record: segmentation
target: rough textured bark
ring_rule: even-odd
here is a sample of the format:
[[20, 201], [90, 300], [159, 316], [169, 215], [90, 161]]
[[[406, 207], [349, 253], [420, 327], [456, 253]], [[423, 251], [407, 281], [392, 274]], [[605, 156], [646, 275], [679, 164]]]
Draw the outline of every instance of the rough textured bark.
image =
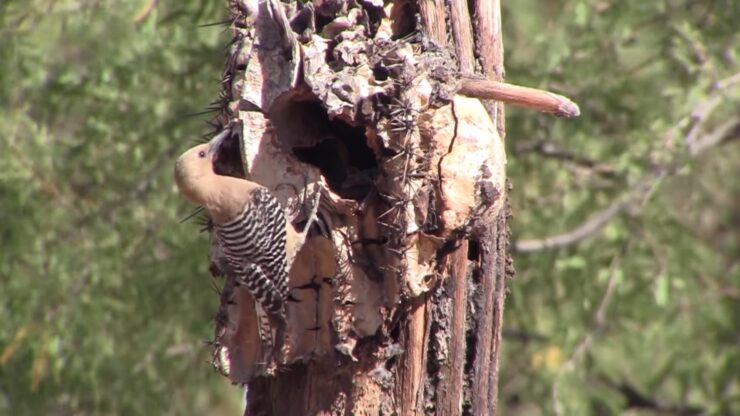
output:
[[230, 2], [234, 40], [228, 54], [221, 98], [216, 104], [215, 131], [230, 134], [217, 156], [216, 169], [222, 174], [246, 177], [269, 188], [281, 201], [296, 228], [310, 226], [318, 214], [324, 224], [305, 241], [291, 269], [292, 297], [285, 348], [274, 356], [259, 342], [254, 306], [249, 294], [235, 286], [217, 245], [211, 249], [212, 271], [225, 277], [214, 340], [214, 364], [235, 383], [248, 385], [246, 415], [377, 414], [417, 415], [495, 414], [505, 281], [511, 269], [508, 250], [503, 104], [475, 99], [475, 87], [459, 94], [464, 74], [501, 82], [504, 73], [499, 1], [379, 0], [314, 0], [306, 4], [234, 0]]

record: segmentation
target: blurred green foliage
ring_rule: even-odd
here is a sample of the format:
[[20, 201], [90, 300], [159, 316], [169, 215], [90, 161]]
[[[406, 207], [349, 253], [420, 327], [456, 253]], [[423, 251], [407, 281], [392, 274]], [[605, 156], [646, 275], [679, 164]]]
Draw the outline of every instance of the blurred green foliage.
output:
[[232, 407], [230, 414], [239, 413], [239, 396], [206, 363], [210, 357], [202, 341], [211, 337], [210, 320], [218, 304], [207, 279], [206, 240], [194, 224], [179, 224], [191, 210], [177, 195], [171, 176], [173, 159], [204, 132], [203, 117], [189, 117], [216, 97], [228, 34], [221, 26], [200, 28], [196, 25], [225, 19], [225, 3], [200, 1], [160, 1], [147, 17], [134, 22], [147, 1], [44, 1], [0, 2], [0, 211], [0, 414], [24, 415], [63, 414], [214, 414], [216, 408]]
[[[694, 156], [685, 143], [695, 127], [699, 141], [740, 115], [740, 84], [721, 84], [740, 71], [740, 3], [733, 1], [653, 1], [520, 0], [504, 3], [507, 78], [512, 82], [559, 91], [577, 100], [583, 112], [580, 119], [563, 120], [510, 108], [507, 122], [515, 238], [525, 240], [565, 233], [624, 197], [628, 203], [602, 229], [572, 247], [515, 255], [518, 277], [509, 284], [501, 391], [504, 414], [652, 414], [694, 409], [720, 415], [740, 413], [740, 266], [740, 162], [737, 134]], [[0, 329], [0, 415], [131, 414], [238, 414], [239, 395], [209, 368], [202, 340], [209, 338], [217, 300], [207, 281], [205, 239], [194, 224], [179, 224], [191, 209], [177, 196], [171, 178], [172, 160], [203, 133], [203, 117], [187, 117], [215, 99], [228, 35], [221, 27], [197, 27], [225, 18], [225, 1], [161, 0], [148, 12], [149, 1], [71, 0], [13, 0], [0, 3]], [[712, 100], [719, 101], [704, 119], [696, 116]], [[650, 192], [634, 192], [644, 182]]]
[[[611, 415], [622, 414], [740, 414], [740, 176], [740, 3], [733, 1], [652, 1], [521, 0], [503, 3], [507, 80], [560, 92], [579, 102], [582, 112], [580, 119], [560, 120], [512, 108], [507, 108], [507, 139], [514, 219], [512, 226], [517, 241], [567, 234], [616, 203], [624, 201], [622, 209], [606, 225], [578, 243], [564, 248], [514, 254], [518, 277], [511, 282], [505, 317], [506, 334], [501, 391], [509, 414]], [[725, 125], [731, 127], [721, 142], [700, 152], [695, 149]]]

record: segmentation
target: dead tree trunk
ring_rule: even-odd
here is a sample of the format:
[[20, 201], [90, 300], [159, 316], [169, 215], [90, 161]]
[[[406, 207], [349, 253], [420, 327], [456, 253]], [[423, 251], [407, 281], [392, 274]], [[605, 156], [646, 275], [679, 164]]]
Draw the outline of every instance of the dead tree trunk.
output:
[[217, 244], [211, 250], [212, 270], [226, 275], [214, 342], [214, 364], [235, 383], [248, 385], [246, 415], [381, 414], [495, 415], [506, 277], [512, 272], [508, 246], [503, 102], [473, 99], [493, 97], [566, 116], [578, 111], [565, 97], [495, 82], [503, 79], [500, 3], [494, 0], [316, 0], [300, 3], [271, 0], [233, 0], [229, 2], [234, 37], [225, 67], [222, 92], [213, 122], [216, 132], [230, 134], [215, 160], [218, 173], [246, 177], [267, 187], [280, 199], [295, 228], [314, 227], [291, 266], [289, 320], [283, 351], [275, 352], [261, 344], [252, 297], [235, 285]]

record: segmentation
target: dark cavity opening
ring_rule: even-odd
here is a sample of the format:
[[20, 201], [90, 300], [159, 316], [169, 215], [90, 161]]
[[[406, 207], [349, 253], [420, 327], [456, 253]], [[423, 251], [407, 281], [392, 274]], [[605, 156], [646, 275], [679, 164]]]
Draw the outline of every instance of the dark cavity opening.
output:
[[373, 74], [376, 81], [383, 81], [387, 80], [390, 74], [390, 71], [385, 67], [379, 63], [373, 67]]
[[241, 158], [240, 144], [238, 127], [234, 127], [231, 131], [229, 135], [224, 139], [216, 151], [216, 154], [213, 163], [214, 172], [219, 175], [231, 176], [241, 178], [245, 178], [245, 173]]
[[467, 259], [470, 261], [479, 261], [480, 257], [480, 244], [478, 240], [475, 240], [472, 239], [468, 240], [468, 248]]
[[367, 144], [364, 127], [352, 125], [342, 120], [329, 118], [320, 102], [312, 98], [307, 99], [291, 98], [275, 104], [270, 115], [281, 143], [292, 151], [300, 161], [313, 165], [320, 170], [331, 190], [343, 198], [358, 200], [362, 200], [372, 188], [377, 170], [377, 162], [374, 154]]
[[299, 10], [292, 18], [290, 22], [290, 27], [295, 33], [300, 35], [314, 23], [312, 20], [314, 16], [311, 8], [303, 6], [299, 1], [298, 6]]
[[342, 2], [326, 1], [315, 4], [314, 14], [316, 33], [320, 33], [325, 26], [333, 21], [341, 10]]
[[414, 2], [403, 1], [405, 2], [395, 2], [391, 10], [392, 32], [392, 39], [395, 40], [401, 39], [408, 36], [416, 31], [416, 15], [419, 12]]
[[368, 2], [360, 2], [367, 16], [367, 22], [366, 22], [368, 33], [368, 38], [374, 38], [376, 35], [381, 23], [382, 19], [385, 14], [383, 7], [375, 7], [372, 3]]

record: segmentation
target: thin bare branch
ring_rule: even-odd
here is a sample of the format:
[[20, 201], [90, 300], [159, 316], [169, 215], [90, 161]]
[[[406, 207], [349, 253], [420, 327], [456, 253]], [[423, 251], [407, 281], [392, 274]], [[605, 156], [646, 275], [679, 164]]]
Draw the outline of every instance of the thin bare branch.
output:
[[133, 22], [138, 23], [146, 19], [151, 13], [155, 8], [159, 0], [148, 0], [141, 8], [132, 19]]
[[641, 392], [634, 386], [626, 382], [618, 382], [602, 375], [598, 379], [611, 388], [618, 391], [626, 399], [625, 408], [630, 409], [647, 409], [655, 413], [660, 414], [685, 416], [702, 415], [707, 413], [706, 409], [700, 407], [681, 404], [668, 403], [660, 399], [651, 397]]
[[524, 240], [516, 241], [515, 248], [518, 253], [527, 253], [570, 246], [598, 232], [613, 218], [627, 206], [628, 199], [616, 201], [604, 210], [595, 214], [586, 221], [571, 231], [542, 239]]
[[740, 83], [740, 72], [737, 73], [729, 77], [725, 78], [721, 80], [716, 83], [716, 88], [722, 90], [720, 89], [725, 89], [733, 86]]
[[500, 82], [467, 77], [463, 77], [460, 90], [460, 94], [477, 98], [497, 100], [506, 103], [536, 110], [541, 112], [550, 113], [560, 117], [575, 117], [580, 115], [580, 110], [577, 104], [564, 96], [547, 91]]
[[719, 145], [723, 142], [732, 140], [740, 137], [740, 117], [736, 116], [723, 123], [712, 131], [696, 139], [688, 144], [689, 149], [689, 153], [693, 158], [709, 148]]
[[592, 171], [599, 174], [607, 176], [615, 176], [616, 170], [614, 167], [600, 161], [579, 155], [568, 149], [561, 147], [554, 142], [546, 140], [528, 140], [530, 141], [518, 142], [514, 145], [514, 153], [535, 152], [543, 156], [569, 162]]
[[711, 93], [709, 97], [698, 104], [693, 110], [690, 115], [691, 118], [690, 127], [685, 137], [685, 143], [690, 149], [701, 136], [707, 120], [714, 110], [727, 99], [727, 91], [740, 83], [740, 73], [739, 73], [718, 81], [714, 85], [711, 89]]
[[[623, 196], [615, 201], [605, 209], [593, 215], [587, 220], [568, 232], [541, 239], [521, 240], [515, 243], [516, 252], [526, 253], [571, 246], [600, 231], [612, 219], [626, 208], [634, 201], [641, 198], [643, 205], [647, 202], [659, 181], [669, 174], [678, 170], [675, 159], [657, 166], [652, 172], [647, 174], [632, 188]], [[707, 150], [726, 141], [740, 136], [740, 117], [735, 116], [725, 122], [711, 132], [702, 134], [706, 123], [712, 114], [727, 98], [725, 92], [715, 86], [707, 99], [699, 103], [690, 113], [690, 122], [688, 130], [683, 139], [691, 157], [695, 157]], [[740, 78], [736, 75], [718, 82], [727, 88], [740, 82]], [[674, 137], [671, 133], [677, 131], [681, 128], [677, 126], [669, 130], [668, 135]], [[685, 123], [686, 117], [679, 124]]]

